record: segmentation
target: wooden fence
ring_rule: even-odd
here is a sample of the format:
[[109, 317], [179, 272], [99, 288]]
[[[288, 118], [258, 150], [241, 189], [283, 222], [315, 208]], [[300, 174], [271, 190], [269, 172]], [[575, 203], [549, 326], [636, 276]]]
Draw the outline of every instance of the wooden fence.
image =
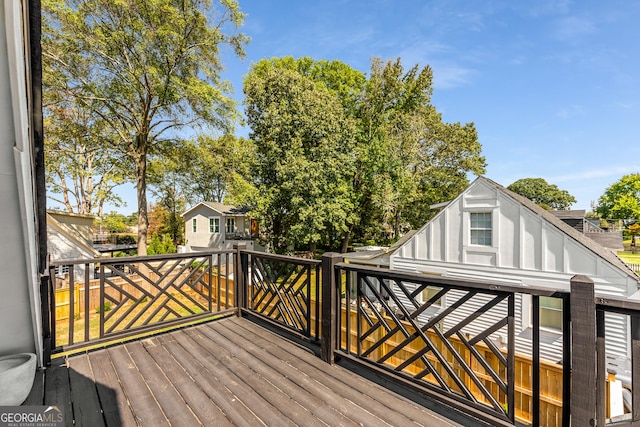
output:
[[[213, 301], [216, 302], [219, 297], [222, 308], [232, 307], [234, 303], [233, 279], [227, 279], [225, 276], [218, 279], [218, 275], [212, 275], [212, 287]], [[68, 282], [62, 287], [55, 289], [56, 321], [69, 320], [70, 290]], [[89, 281], [89, 311], [93, 312], [98, 310], [100, 306], [100, 279], [94, 279]], [[81, 304], [84, 300], [85, 287], [83, 283], [79, 282], [74, 285], [74, 307], [73, 311], [74, 315], [84, 314], [85, 308], [84, 304]], [[112, 278], [111, 281], [121, 289], [132, 295], [138, 297], [141, 295], [141, 291], [126, 280], [122, 278]], [[105, 293], [112, 295], [116, 299], [122, 299], [122, 292], [113, 290], [111, 285], [105, 285]], [[146, 288], [151, 287], [140, 278], [133, 278], [132, 280], [141, 287]], [[203, 292], [203, 285], [197, 285], [196, 289]], [[204, 280], [209, 280], [208, 274], [204, 274]], [[220, 286], [220, 294], [218, 297], [218, 286]], [[227, 281], [229, 287], [229, 291], [227, 295]]]

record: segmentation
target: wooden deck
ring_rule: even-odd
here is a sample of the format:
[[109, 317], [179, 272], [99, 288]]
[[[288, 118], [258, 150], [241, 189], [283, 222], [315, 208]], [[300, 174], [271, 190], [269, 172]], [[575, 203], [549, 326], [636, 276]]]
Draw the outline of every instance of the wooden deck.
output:
[[324, 363], [309, 349], [294, 343], [246, 319], [231, 318], [204, 324], [63, 359], [56, 359], [50, 368], [38, 376], [27, 405], [54, 405], [63, 408], [67, 425], [86, 426], [159, 426], [163, 425], [184, 426], [198, 425], [215, 426], [279, 426], [290, 425], [313, 426], [336, 426], [340, 425], [385, 426], [453, 426], [460, 425], [343, 367]]

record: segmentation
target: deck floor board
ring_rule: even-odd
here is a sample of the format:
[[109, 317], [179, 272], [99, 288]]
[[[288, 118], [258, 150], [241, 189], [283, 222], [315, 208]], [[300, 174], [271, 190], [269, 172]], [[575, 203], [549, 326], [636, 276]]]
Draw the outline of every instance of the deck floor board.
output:
[[62, 364], [58, 358], [45, 372], [45, 379], [36, 383], [32, 396], [43, 396], [43, 404], [64, 407], [66, 425], [153, 426], [163, 425], [248, 426], [302, 425], [307, 426], [361, 425], [370, 426], [455, 426], [459, 425], [340, 366], [325, 364], [311, 351], [246, 319], [232, 317], [70, 357]]
[[74, 416], [76, 424], [85, 425], [91, 425], [97, 427], [104, 426], [101, 404], [98, 394], [96, 385], [88, 358], [86, 354], [82, 354], [69, 360], [69, 376], [71, 391], [71, 402], [79, 402], [74, 407]]
[[199, 420], [206, 420], [212, 426], [221, 427], [233, 425], [225, 416], [221, 409], [207, 395], [166, 350], [163, 346], [157, 345], [152, 340], [144, 340], [142, 343], [160, 369], [180, 394], [182, 398], [189, 406]]
[[[238, 337], [238, 344], [248, 352], [250, 356], [263, 361], [272, 369], [276, 370], [310, 394], [315, 395], [315, 399], [309, 403], [316, 403], [314, 410], [318, 410], [330, 408], [340, 414], [340, 418], [347, 418], [351, 424], [362, 425], [381, 425], [389, 423], [364, 409], [352, 400], [363, 395], [357, 390], [349, 390], [345, 386], [342, 391], [349, 391], [347, 396], [337, 391], [337, 381], [332, 381], [327, 373], [335, 368], [324, 364], [319, 365], [324, 369], [317, 368], [318, 358], [310, 354], [306, 350], [300, 349], [298, 354], [293, 350], [286, 351], [272, 342], [246, 329], [240, 328], [233, 330], [230, 325], [229, 329], [216, 331], [225, 338]], [[394, 424], [410, 426], [411, 420], [403, 419], [404, 423]], [[294, 359], [302, 363], [302, 369], [295, 363], [290, 363]], [[312, 365], [303, 360], [307, 357], [311, 358]], [[206, 329], [205, 334], [211, 335], [210, 331]], [[340, 425], [336, 423], [332, 425]]]
[[105, 349], [91, 353], [90, 357], [93, 374], [101, 403], [106, 425], [122, 425], [123, 427], [136, 426], [137, 424], [125, 394], [120, 385], [119, 380], [114, 367], [107, 351]]

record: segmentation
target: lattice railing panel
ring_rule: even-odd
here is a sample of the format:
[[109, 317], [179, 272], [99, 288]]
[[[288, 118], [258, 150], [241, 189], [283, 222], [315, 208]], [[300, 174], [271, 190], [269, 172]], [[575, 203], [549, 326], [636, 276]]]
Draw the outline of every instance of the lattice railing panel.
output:
[[101, 275], [104, 283], [102, 287], [101, 298], [103, 336], [125, 330], [129, 330], [176, 319], [188, 317], [212, 311], [212, 304], [214, 300], [211, 281], [212, 269], [209, 256], [195, 256], [190, 258], [168, 259], [158, 261], [148, 260], [136, 263], [114, 264], [101, 264]]
[[348, 276], [343, 318], [343, 342], [348, 351], [429, 388], [434, 388], [452, 397], [492, 411], [500, 417], [509, 418], [508, 395], [513, 392], [513, 385], [509, 383], [509, 358], [513, 358], [513, 328], [514, 294], [483, 289], [452, 287], [422, 282], [408, 282], [383, 276], [369, 275], [359, 272]]
[[318, 277], [318, 263], [289, 257], [285, 259], [280, 257], [252, 254], [248, 288], [249, 296], [248, 308], [257, 313], [281, 324], [306, 336], [310, 336], [313, 332], [314, 320], [318, 320], [316, 314], [313, 310], [317, 299]]
[[53, 347], [60, 351], [74, 347], [80, 348], [98, 340], [110, 339], [177, 326], [183, 323], [208, 318], [215, 312], [231, 313], [235, 307], [235, 289], [232, 277], [233, 257], [230, 251], [213, 251], [188, 254], [171, 254], [140, 257], [130, 257], [53, 262], [51, 267], [52, 287], [52, 317], [51, 328]]

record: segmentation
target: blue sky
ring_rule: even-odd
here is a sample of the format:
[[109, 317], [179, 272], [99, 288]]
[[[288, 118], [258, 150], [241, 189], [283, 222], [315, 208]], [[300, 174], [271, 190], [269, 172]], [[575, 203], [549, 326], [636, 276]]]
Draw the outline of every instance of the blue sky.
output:
[[[507, 0], [493, 1], [450, 0], [444, 1], [391, 0], [387, 1], [309, 0], [240, 0], [240, 7], [247, 15], [242, 31], [252, 38], [246, 49], [247, 57], [240, 62], [227, 52], [222, 58], [228, 70], [224, 76], [232, 82], [238, 102], [242, 102], [242, 79], [252, 63], [264, 58], [286, 56], [309, 56], [315, 59], [340, 60], [368, 74], [371, 57], [393, 59], [400, 57], [406, 69], [416, 64], [432, 66], [434, 75], [433, 103], [447, 122], [474, 122], [488, 164], [486, 176], [505, 186], [520, 178], [540, 177], [569, 191], [578, 201], [572, 208], [590, 210], [591, 201], [596, 201], [606, 188], [625, 174], [640, 172], [640, 148], [637, 125], [640, 121], [640, 2], [630, 1]], [[137, 205], [132, 198], [123, 212], [135, 211]], [[247, 129], [238, 129], [238, 134], [246, 137]]]

